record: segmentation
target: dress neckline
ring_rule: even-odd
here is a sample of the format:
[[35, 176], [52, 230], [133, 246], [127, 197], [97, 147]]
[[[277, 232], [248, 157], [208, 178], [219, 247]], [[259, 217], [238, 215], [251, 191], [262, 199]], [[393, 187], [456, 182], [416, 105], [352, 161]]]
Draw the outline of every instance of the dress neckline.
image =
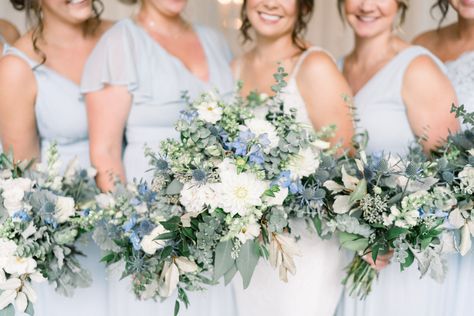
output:
[[471, 50], [469, 51], [464, 52], [458, 56], [458, 58], [450, 60], [444, 62], [446, 66], [454, 64], [467, 57], [474, 56], [474, 50]]
[[204, 44], [204, 38], [201, 33], [200, 28], [191, 23], [191, 27], [198, 38], [201, 48], [203, 51], [205, 56], [207, 67], [208, 76], [208, 80], [204, 80], [199, 77], [188, 68], [181, 59], [171, 53], [167, 50], [158, 42], [140, 25], [137, 22], [134, 18], [128, 18], [132, 25], [145, 35], [147, 39], [153, 42], [154, 46], [161, 50], [166, 55], [173, 60], [191, 76], [203, 84], [208, 85], [212, 82], [213, 77], [211, 64], [210, 61], [210, 53], [208, 50], [207, 45]]

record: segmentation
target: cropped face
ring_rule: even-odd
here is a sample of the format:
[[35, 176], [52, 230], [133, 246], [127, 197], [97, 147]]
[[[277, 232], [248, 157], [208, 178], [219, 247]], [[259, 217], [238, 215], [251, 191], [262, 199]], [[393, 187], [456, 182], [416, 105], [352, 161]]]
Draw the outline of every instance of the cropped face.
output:
[[399, 9], [399, 5], [397, 0], [345, 0], [344, 4], [344, 8], [347, 20], [357, 36], [370, 38], [386, 32], [391, 32]]
[[159, 11], [162, 14], [169, 17], [174, 17], [181, 14], [184, 10], [186, 6], [188, 1], [186, 0], [143, 0], [143, 6], [147, 6], [154, 9]]
[[248, 0], [246, 4], [246, 12], [249, 20], [253, 28], [256, 32], [258, 36], [273, 38], [277, 38], [292, 33], [297, 19], [297, 0]]
[[41, 8], [43, 12], [46, 21], [49, 17], [54, 17], [64, 21], [65, 22], [73, 24], [79, 24], [83, 23], [92, 17], [93, 13], [92, 4], [92, 0], [41, 0]]
[[449, 0], [450, 3], [452, 7], [456, 10], [459, 15], [465, 19], [474, 19], [474, 0]]

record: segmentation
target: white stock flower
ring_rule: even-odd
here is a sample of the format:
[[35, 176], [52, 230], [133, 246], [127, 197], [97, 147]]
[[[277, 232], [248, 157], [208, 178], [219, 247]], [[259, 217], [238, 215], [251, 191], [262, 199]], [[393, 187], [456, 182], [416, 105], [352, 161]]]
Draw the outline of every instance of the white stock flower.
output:
[[241, 129], [245, 129], [248, 128], [257, 138], [261, 136], [265, 135], [270, 143], [269, 146], [264, 148], [264, 151], [268, 153], [271, 149], [277, 147], [280, 139], [275, 128], [271, 123], [266, 120], [257, 118], [253, 118], [245, 121], [245, 126], [242, 126]]
[[68, 164], [64, 173], [64, 177], [65, 179], [69, 179], [73, 178], [76, 172], [79, 168], [79, 160], [77, 156], [75, 156]]
[[216, 101], [204, 101], [199, 104], [196, 107], [199, 117], [202, 120], [209, 123], [214, 124], [221, 119], [223, 110], [222, 109]]
[[464, 167], [464, 168], [459, 174], [459, 179], [461, 184], [461, 188], [465, 193], [470, 194], [474, 194], [474, 167], [468, 165]]
[[293, 180], [299, 179], [303, 177], [308, 176], [315, 172], [315, 171], [319, 166], [319, 161], [311, 148], [307, 147], [308, 148], [303, 148], [299, 150], [298, 154], [291, 157], [288, 163], [288, 170], [290, 170]]
[[58, 196], [56, 201], [54, 218], [55, 218], [58, 223], [62, 223], [66, 222], [69, 218], [75, 214], [75, 203], [74, 199], [70, 197], [66, 197]]
[[165, 241], [163, 240], [156, 240], [157, 237], [162, 234], [167, 232], [167, 230], [160, 224], [152, 230], [148, 235], [144, 236], [140, 244], [144, 252], [150, 255], [154, 255], [158, 249], [162, 249], [165, 245]]
[[247, 215], [254, 207], [262, 205], [262, 196], [268, 186], [265, 182], [258, 179], [254, 174], [247, 172], [237, 173], [234, 166], [227, 169], [221, 169], [221, 166], [219, 174], [221, 179], [221, 182], [214, 185], [216, 193], [216, 205], [224, 209], [224, 211], [233, 215], [238, 214], [241, 216]]
[[276, 192], [274, 193], [274, 197], [266, 196], [264, 198], [265, 202], [267, 206], [278, 206], [283, 205], [284, 200], [287, 198], [288, 194], [288, 188], [284, 188], [280, 187], [278, 192]]

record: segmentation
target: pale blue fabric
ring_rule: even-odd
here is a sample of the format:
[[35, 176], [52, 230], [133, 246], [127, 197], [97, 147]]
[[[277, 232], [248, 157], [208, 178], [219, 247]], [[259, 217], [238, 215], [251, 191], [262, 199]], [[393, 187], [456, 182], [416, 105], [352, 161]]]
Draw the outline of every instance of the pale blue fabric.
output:
[[[210, 82], [204, 82], [191, 73], [180, 60], [173, 56], [151, 38], [149, 34], [132, 20], [128, 18], [117, 23], [104, 34], [88, 60], [83, 76], [81, 91], [85, 93], [101, 90], [106, 85], [126, 86], [133, 97], [132, 105], [126, 125], [125, 134], [126, 143], [123, 160], [128, 181], [143, 178], [150, 179], [153, 174], [145, 172], [150, 168], [144, 154], [144, 145], [146, 144], [156, 150], [162, 140], [179, 136], [173, 127], [185, 107], [181, 97], [182, 91], [187, 90], [191, 98], [211, 89], [217, 89], [221, 94], [226, 95], [232, 92], [234, 87], [230, 66], [231, 54], [226, 42], [217, 32], [202, 26], [194, 26], [206, 55], [210, 73]], [[110, 272], [109, 300], [111, 308], [110, 315], [118, 316], [143, 315], [172, 315], [175, 296], [162, 303], [150, 301], [137, 301], [131, 291], [129, 278], [119, 282], [120, 274], [120, 267], [116, 267]], [[231, 287], [216, 286], [203, 293], [194, 293], [190, 294], [191, 306], [189, 310], [182, 309], [181, 315], [204, 315], [209, 316], [234, 315], [235, 305]], [[113, 107], [113, 103], [102, 105]]]
[[[418, 46], [412, 46], [399, 53], [364, 86], [354, 98], [359, 130], [367, 130], [369, 134], [368, 153], [381, 152], [404, 155], [410, 143], [415, 142], [415, 137], [409, 125], [404, 102], [401, 95], [404, 74], [411, 62], [418, 57], [424, 55], [430, 56], [445, 73], [445, 67], [438, 59], [427, 50]], [[379, 280], [374, 284], [372, 292], [364, 302], [350, 297], [345, 293], [338, 306], [337, 316], [431, 316], [462, 315], [451, 313], [451, 307], [446, 304], [447, 294], [456, 296], [457, 289], [451, 289], [452, 293], [447, 293], [447, 289], [454, 284], [450, 281], [452, 277], [450, 273], [445, 284], [439, 284], [427, 276], [420, 280], [418, 271], [415, 264], [404, 272], [400, 272], [399, 264], [394, 263], [390, 265], [381, 272]], [[339, 67], [343, 70], [343, 60], [339, 60]]]
[[5, 54], [9, 46], [9, 45], [4, 37], [0, 34], [0, 42], [3, 46], [2, 53], [3, 56]]
[[[63, 163], [62, 168], [64, 169], [69, 161], [76, 157], [82, 167], [89, 167], [88, 133], [85, 106], [81, 98], [79, 86], [46, 66], [38, 64], [21, 51], [13, 47], [9, 47], [6, 52], [7, 55], [14, 55], [22, 59], [32, 68], [37, 83], [37, 95], [35, 105], [35, 111], [37, 122], [37, 126], [41, 142], [41, 158], [45, 159], [46, 150], [51, 142], [55, 141]], [[90, 271], [94, 282], [91, 287], [77, 290], [73, 298], [66, 298], [56, 293], [52, 285], [45, 283], [35, 286], [38, 292], [38, 302], [35, 306], [37, 316], [66, 316], [103, 315], [107, 314], [106, 296], [107, 288], [105, 268], [100, 262], [101, 254], [98, 248], [89, 237], [77, 246], [87, 257], [78, 258], [82, 265]]]

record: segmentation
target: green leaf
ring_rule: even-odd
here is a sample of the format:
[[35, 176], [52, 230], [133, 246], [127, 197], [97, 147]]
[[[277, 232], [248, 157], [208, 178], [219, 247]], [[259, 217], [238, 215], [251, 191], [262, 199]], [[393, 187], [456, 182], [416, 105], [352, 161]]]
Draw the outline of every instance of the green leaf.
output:
[[171, 255], [173, 248], [170, 246], [166, 246], [161, 252], [160, 257], [161, 259], [165, 259]]
[[322, 222], [319, 216], [317, 214], [313, 219], [313, 223], [316, 230], [319, 236], [321, 236], [322, 232]]
[[174, 316], [177, 316], [179, 313], [180, 308], [180, 304], [178, 300], [176, 300], [175, 303], [174, 312]]
[[166, 194], [169, 195], [176, 195], [180, 193], [183, 187], [183, 184], [177, 180], [175, 179], [170, 183], [166, 189]]
[[109, 265], [116, 262], [120, 260], [120, 255], [119, 255], [115, 253], [109, 253], [100, 260], [100, 262], [103, 262]]
[[231, 240], [227, 240], [219, 243], [216, 248], [215, 252], [214, 273], [214, 279], [217, 280], [225, 274], [233, 266], [235, 261], [232, 257], [233, 242]]
[[402, 270], [411, 266], [414, 261], [415, 257], [413, 253], [410, 249], [407, 250], [408, 256], [403, 264], [401, 264], [402, 268]]
[[225, 286], [226, 285], [228, 285], [231, 281], [237, 272], [238, 270], [236, 265], [234, 264], [231, 269], [228, 270], [224, 275]]
[[160, 223], [164, 228], [170, 231], [174, 231], [178, 229], [180, 224], [181, 220], [179, 216], [174, 216], [168, 220]]
[[175, 232], [168, 232], [161, 234], [153, 239], [156, 240], [167, 240], [174, 239], [177, 235], [177, 233]]
[[392, 240], [397, 238], [404, 233], [408, 231], [406, 228], [396, 227], [398, 226], [393, 226], [392, 229], [391, 227], [387, 233], [387, 240], [391, 241]]
[[427, 238], [425, 238], [421, 240], [420, 245], [421, 249], [424, 250], [430, 245], [433, 239], [434, 238], [429, 237]]
[[188, 227], [186, 227], [182, 229], [182, 231], [183, 235], [192, 240], [195, 240], [195, 236], [192, 228]]
[[379, 251], [381, 247], [381, 245], [377, 243], [375, 244], [371, 247], [372, 257], [373, 261], [376, 262]]
[[364, 179], [362, 179], [357, 186], [350, 196], [350, 203], [353, 203], [362, 199], [367, 193], [367, 181]]
[[13, 305], [11, 304], [2, 310], [0, 310], [0, 316], [15, 316], [15, 310]]
[[34, 316], [35, 312], [34, 311], [34, 305], [30, 302], [28, 302], [27, 309], [26, 307], [25, 313], [31, 316]]
[[369, 243], [368, 239], [362, 236], [354, 234], [352, 234], [344, 232], [340, 232], [338, 235], [341, 246], [347, 249], [355, 251], [362, 251], [368, 248]]
[[236, 260], [237, 267], [242, 277], [243, 281], [243, 285], [244, 289], [248, 287], [250, 283], [251, 279], [260, 256], [259, 251], [258, 245], [253, 240], [249, 240], [242, 246], [240, 250], [239, 255]]

